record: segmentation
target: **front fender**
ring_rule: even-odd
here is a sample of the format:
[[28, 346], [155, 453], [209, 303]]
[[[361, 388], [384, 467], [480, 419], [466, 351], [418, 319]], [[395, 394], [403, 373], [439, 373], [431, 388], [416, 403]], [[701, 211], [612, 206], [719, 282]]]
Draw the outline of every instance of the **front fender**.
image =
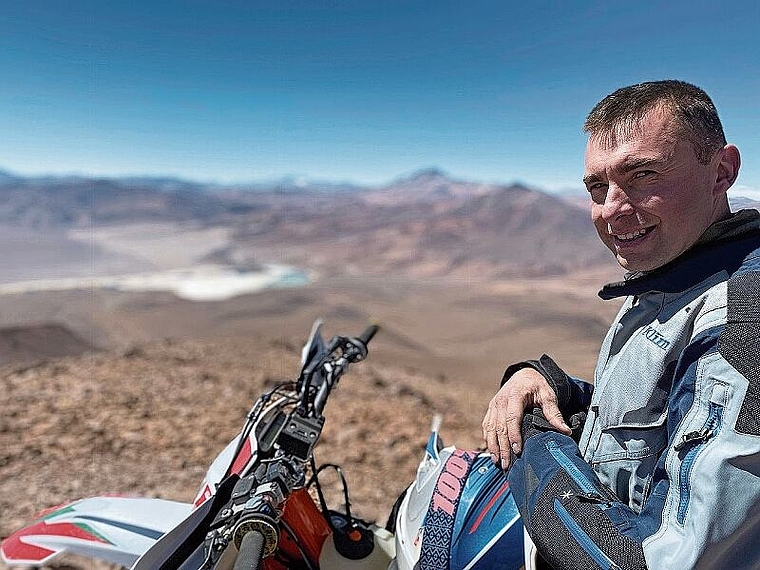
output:
[[36, 521], [10, 535], [0, 545], [0, 557], [6, 564], [39, 567], [63, 552], [99, 559], [129, 567], [161, 537], [187, 517], [192, 508], [192, 504], [158, 499], [114, 496], [88, 498], [58, 506], [43, 512]]

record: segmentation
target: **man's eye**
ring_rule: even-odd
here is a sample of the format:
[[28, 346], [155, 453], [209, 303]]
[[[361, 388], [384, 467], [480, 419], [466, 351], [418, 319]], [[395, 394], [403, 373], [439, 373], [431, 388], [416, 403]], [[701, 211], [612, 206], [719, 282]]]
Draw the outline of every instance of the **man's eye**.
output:
[[654, 173], [653, 171], [649, 170], [642, 170], [634, 173], [633, 177], [634, 179], [638, 179], [643, 178], [650, 175]]
[[606, 197], [607, 189], [608, 185], [601, 182], [588, 185], [587, 188], [593, 202], [599, 203], [603, 203]]

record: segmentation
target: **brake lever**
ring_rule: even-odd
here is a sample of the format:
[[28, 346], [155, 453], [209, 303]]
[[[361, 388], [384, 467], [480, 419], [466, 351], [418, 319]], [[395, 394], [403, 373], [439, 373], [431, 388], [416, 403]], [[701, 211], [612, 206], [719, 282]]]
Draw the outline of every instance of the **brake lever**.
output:
[[[301, 393], [301, 402], [298, 408], [302, 416], [309, 416], [313, 413], [317, 417], [321, 416], [328, 394], [346, 370], [348, 364], [363, 361], [367, 356], [369, 342], [379, 330], [379, 325], [370, 325], [360, 335], [353, 337], [333, 336], [324, 350], [320, 359], [314, 362], [304, 369], [298, 382]], [[309, 394], [312, 387], [317, 390], [316, 396], [309, 403]], [[318, 374], [321, 381], [315, 386], [314, 379]], [[339, 350], [341, 354], [336, 354]]]

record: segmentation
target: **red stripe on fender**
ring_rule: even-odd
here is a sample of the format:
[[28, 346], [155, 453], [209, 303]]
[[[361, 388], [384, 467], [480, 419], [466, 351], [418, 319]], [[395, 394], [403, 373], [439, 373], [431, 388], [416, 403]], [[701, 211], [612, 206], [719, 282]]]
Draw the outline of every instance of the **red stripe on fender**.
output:
[[42, 562], [51, 556], [55, 554], [55, 551], [50, 550], [22, 542], [21, 538], [24, 534], [16, 533], [5, 539], [0, 546], [4, 559], [10, 563], [17, 562]]
[[231, 468], [231, 473], [240, 474], [252, 456], [252, 450], [250, 440], [251, 439], [247, 437], [242, 448], [239, 453], [235, 459]]
[[41, 562], [55, 554], [55, 551], [32, 544], [33, 537], [51, 535], [79, 539], [94, 542], [109, 544], [106, 540], [94, 535], [71, 523], [48, 523], [41, 521], [22, 529], [11, 535], [3, 541], [2, 546], [3, 555], [10, 562]]
[[475, 532], [488, 512], [509, 487], [509, 483], [505, 482], [494, 495], [485, 506], [474, 522], [471, 528], [469, 529], [468, 534], [471, 534]]
[[212, 496], [212, 492], [210, 486], [207, 484], [205, 484], [203, 491], [199, 494], [194, 503], [194, 507], [198, 507], [204, 503]]

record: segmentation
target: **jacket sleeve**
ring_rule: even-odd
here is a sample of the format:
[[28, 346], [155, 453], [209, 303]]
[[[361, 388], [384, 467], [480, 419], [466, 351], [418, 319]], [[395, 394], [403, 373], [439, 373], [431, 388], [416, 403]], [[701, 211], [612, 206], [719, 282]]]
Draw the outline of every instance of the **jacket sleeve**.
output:
[[514, 463], [507, 477], [524, 526], [544, 558], [556, 569], [598, 568], [641, 569], [646, 568], [642, 545], [643, 537], [638, 527], [636, 514], [617, 499], [611, 491], [602, 485], [589, 465], [582, 459], [576, 443], [569, 437], [552, 431], [535, 433], [525, 441], [522, 455]]
[[589, 464], [585, 462], [574, 440], [553, 431], [533, 430], [526, 439], [522, 456], [516, 460], [508, 478], [526, 529], [547, 561], [557, 569], [588, 568], [679, 568], [760, 568], [760, 308], [743, 309], [734, 316], [729, 302], [727, 323], [701, 332], [682, 353], [674, 373], [667, 414], [668, 442], [660, 455], [642, 511], [637, 514], [601, 483]]
[[[557, 394], [561, 410], [566, 419], [579, 412], [587, 411], [593, 392], [593, 384], [578, 378], [570, 376], [563, 371], [548, 355], [544, 354], [537, 360], [527, 360], [510, 365], [504, 372], [501, 382], [501, 387], [519, 370], [525, 368], [532, 368], [544, 376]], [[563, 390], [567, 394], [562, 394]]]

